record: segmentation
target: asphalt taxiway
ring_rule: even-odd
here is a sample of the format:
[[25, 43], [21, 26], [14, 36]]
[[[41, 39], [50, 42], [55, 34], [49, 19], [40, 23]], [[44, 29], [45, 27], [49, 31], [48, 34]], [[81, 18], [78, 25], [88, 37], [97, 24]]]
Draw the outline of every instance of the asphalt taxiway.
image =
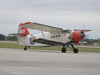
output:
[[25, 51], [22, 49], [14, 49], [0, 48], [0, 75], [100, 75], [100, 53], [78, 52], [80, 53], [76, 54], [72, 52], [61, 53], [60, 51], [44, 50], [29, 50]]

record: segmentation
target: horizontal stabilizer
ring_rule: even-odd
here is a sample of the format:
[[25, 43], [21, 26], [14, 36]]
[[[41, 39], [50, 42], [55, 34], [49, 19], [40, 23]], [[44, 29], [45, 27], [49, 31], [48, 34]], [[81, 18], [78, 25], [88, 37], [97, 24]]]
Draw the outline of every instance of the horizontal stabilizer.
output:
[[26, 34], [20, 34], [16, 33], [12, 33], [8, 35], [19, 36], [26, 36]]

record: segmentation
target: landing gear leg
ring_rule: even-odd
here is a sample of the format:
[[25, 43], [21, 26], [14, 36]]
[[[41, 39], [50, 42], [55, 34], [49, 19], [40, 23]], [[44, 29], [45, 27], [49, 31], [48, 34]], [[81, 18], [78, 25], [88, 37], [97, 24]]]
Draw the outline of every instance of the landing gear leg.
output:
[[78, 53], [78, 49], [74, 48], [75, 47], [71, 44], [72, 49], [73, 47], [73, 52], [76, 53]]
[[27, 46], [25, 46], [24, 50], [27, 50]]
[[63, 44], [63, 47], [61, 51], [63, 52], [61, 53], [65, 53], [66, 51], [65, 44]]

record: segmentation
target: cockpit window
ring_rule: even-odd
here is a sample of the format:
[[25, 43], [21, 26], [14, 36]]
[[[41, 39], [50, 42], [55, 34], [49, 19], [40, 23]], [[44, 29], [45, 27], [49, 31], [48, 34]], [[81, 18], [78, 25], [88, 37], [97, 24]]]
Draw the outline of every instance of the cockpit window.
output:
[[73, 32], [70, 30], [72, 29], [69, 29], [61, 31], [61, 33], [65, 34]]
[[69, 31], [66, 30], [62, 30], [64, 31], [61, 31], [61, 33], [65, 34]]

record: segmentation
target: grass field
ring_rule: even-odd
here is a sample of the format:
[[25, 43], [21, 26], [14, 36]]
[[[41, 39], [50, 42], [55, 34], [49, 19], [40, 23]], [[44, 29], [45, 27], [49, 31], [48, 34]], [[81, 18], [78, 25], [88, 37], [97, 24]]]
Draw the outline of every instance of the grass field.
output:
[[[16, 43], [4, 43], [0, 42], [0, 48], [8, 48], [19, 49], [23, 49], [25, 47], [20, 45], [19, 45]], [[34, 49], [43, 50], [59, 50], [59, 52], [62, 48], [62, 46], [54, 46], [52, 47], [30, 47], [30, 49]], [[91, 48], [79, 47], [75, 47], [78, 48], [80, 52], [93, 52], [100, 53], [100, 48]], [[67, 51], [73, 51], [71, 49], [67, 48]]]

